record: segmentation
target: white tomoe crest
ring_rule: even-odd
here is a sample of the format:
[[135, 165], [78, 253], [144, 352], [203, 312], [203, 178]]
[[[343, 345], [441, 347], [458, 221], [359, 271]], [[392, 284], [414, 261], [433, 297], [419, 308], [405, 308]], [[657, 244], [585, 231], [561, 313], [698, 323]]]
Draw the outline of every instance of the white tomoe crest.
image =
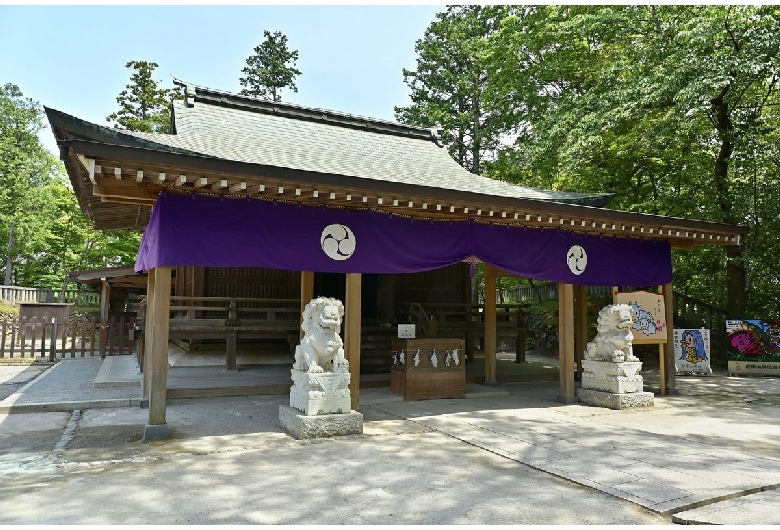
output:
[[331, 224], [324, 228], [321, 235], [321, 248], [331, 259], [340, 261], [348, 259], [354, 253], [356, 246], [356, 239], [351, 229], [345, 225], [339, 224]]
[[580, 275], [584, 272], [587, 265], [587, 255], [584, 248], [578, 245], [573, 245], [568, 251], [566, 256], [567, 264], [572, 273], [576, 275]]

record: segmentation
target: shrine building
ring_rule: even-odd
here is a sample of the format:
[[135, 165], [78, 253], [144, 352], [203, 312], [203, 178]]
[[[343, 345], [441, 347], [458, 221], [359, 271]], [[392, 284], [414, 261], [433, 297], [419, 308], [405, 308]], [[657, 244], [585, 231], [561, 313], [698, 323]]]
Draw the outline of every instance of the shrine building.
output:
[[[587, 335], [585, 286], [656, 286], [665, 296], [667, 320], [671, 323], [672, 249], [690, 250], [695, 245], [739, 245], [745, 227], [607, 209], [611, 194], [569, 193], [526, 187], [474, 175], [455, 163], [432, 130], [326, 110], [252, 98], [176, 81], [184, 90], [184, 99], [173, 103], [172, 134], [129, 132], [95, 124], [47, 107], [46, 112], [81, 209], [99, 230], [124, 229], [144, 231], [134, 271], [148, 273], [146, 304], [138, 348], [143, 374], [143, 403], [149, 407], [148, 426], [165, 429], [169, 340], [196, 349], [217, 342], [225, 352], [225, 369], [236, 370], [236, 348], [245, 343], [263, 344], [267, 355], [289, 358], [299, 336], [301, 308], [316, 295], [334, 296], [345, 301], [344, 338], [353, 410], [360, 410], [360, 375], [390, 371], [389, 342], [370, 343], [364, 336], [394, 336], [397, 323], [419, 322], [418, 330], [433, 324], [427, 313], [436, 313], [439, 336], [465, 339], [467, 354], [478, 339], [484, 341], [484, 383], [496, 383], [496, 277], [512, 275], [557, 283], [560, 303], [559, 401], [575, 402], [575, 372]], [[661, 364], [661, 392], [674, 389], [671, 324]], [[484, 304], [477, 315], [468, 309], [476, 304], [472, 279], [476, 263], [484, 265]]]

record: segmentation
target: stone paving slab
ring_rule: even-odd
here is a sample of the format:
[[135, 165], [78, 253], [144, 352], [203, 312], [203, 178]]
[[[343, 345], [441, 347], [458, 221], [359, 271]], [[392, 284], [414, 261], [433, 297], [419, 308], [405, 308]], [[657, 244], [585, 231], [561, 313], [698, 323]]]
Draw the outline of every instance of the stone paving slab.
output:
[[763, 491], [732, 499], [724, 500], [715, 504], [676, 513], [672, 518], [673, 522], [680, 524], [742, 525], [751, 525], [755, 524], [768, 525], [780, 525], [780, 490], [774, 489], [767, 491]]
[[29, 364], [18, 364], [0, 365], [0, 384], [6, 384], [11, 385], [27, 383], [35, 378], [47, 369], [50, 365], [42, 363], [31, 363]]
[[61, 360], [46, 371], [17, 391], [0, 402], [0, 413], [21, 412], [67, 411], [88, 407], [92, 408], [126, 406], [137, 406], [140, 401], [141, 386], [129, 387], [96, 388], [93, 384], [103, 364], [102, 359], [97, 358], [71, 359]]
[[[507, 458], [599, 490], [640, 505], [656, 513], [667, 514], [705, 502], [745, 494], [760, 488], [780, 485], [780, 474], [765, 473], [766, 469], [778, 469], [780, 459], [767, 456], [745, 454], [722, 447], [699, 443], [692, 447], [688, 436], [662, 435], [665, 416], [656, 414], [654, 409], [638, 412], [612, 411], [619, 415], [632, 414], [631, 421], [636, 427], [617, 427], [609, 422], [616, 416], [599, 414], [591, 416], [558, 413], [572, 406], [547, 407], [531, 411], [525, 410], [514, 417], [505, 410], [491, 410], [485, 405], [480, 412], [453, 411], [438, 402], [379, 405], [383, 410]], [[505, 407], [518, 397], [513, 395], [503, 403]], [[476, 400], [469, 405], [479, 406], [481, 400]]]

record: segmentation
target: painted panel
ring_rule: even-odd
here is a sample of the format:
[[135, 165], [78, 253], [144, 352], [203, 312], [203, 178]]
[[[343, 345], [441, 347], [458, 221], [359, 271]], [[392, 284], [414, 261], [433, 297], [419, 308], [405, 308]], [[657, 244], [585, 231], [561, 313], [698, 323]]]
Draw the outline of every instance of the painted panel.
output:
[[780, 375], [780, 320], [767, 321], [756, 319], [726, 320], [726, 343], [728, 359], [728, 370], [730, 374]]
[[632, 310], [634, 322], [632, 326], [633, 339], [634, 344], [659, 344], [667, 342], [667, 327], [664, 298], [662, 294], [647, 291], [617, 292], [614, 297], [614, 303], [629, 305]]
[[711, 374], [710, 355], [711, 348], [710, 335], [710, 329], [674, 329], [674, 350], [675, 368], [677, 373], [706, 374]]

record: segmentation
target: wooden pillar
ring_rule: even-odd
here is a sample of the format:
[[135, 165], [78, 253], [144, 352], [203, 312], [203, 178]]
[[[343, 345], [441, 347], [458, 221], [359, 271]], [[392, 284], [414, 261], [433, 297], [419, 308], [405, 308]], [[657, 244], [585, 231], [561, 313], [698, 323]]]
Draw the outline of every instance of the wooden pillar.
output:
[[[665, 343], [657, 343], [658, 347], [659, 357], [659, 395], [666, 395], [666, 366]], [[657, 291], [659, 294], [663, 294], [663, 286], [658, 286]]]
[[107, 321], [109, 317], [110, 297], [110, 286], [105, 278], [101, 278], [101, 320]]
[[665, 352], [664, 359], [666, 369], [665, 372], [665, 390], [667, 394], [678, 394], [676, 387], [676, 373], [674, 359], [674, 336], [673, 332], [674, 328], [673, 321], [674, 317], [673, 298], [673, 284], [670, 282], [662, 286], [662, 292], [664, 297], [665, 311], [667, 327], [667, 341], [664, 347]]
[[580, 381], [582, 376], [582, 361], [584, 357], [584, 353], [588, 339], [588, 330], [587, 293], [587, 289], [585, 285], [577, 285], [575, 288], [575, 297], [576, 302], [575, 309], [575, 320], [576, 326], [574, 348], [574, 358], [576, 373], [576, 380]]
[[152, 349], [153, 326], [154, 310], [156, 269], [153, 269], [148, 272], [147, 281], [147, 291], [144, 330], [144, 337], [143, 360], [141, 366], [143, 375], [141, 408], [148, 408], [151, 383], [152, 366], [150, 362], [150, 357]]
[[236, 328], [239, 324], [237, 310], [237, 305], [235, 300], [231, 299], [229, 303], [226, 331], [226, 365], [225, 370], [229, 372], [238, 372], [236, 359], [237, 355], [237, 332]]
[[[314, 296], [314, 272], [310, 271], [302, 271], [300, 281], [300, 301], [301, 323], [302, 325], [303, 313], [306, 305], [311, 301]], [[304, 333], [302, 328], [300, 331], [300, 339], [303, 339]]]
[[101, 278], [101, 321], [99, 337], [99, 346], [101, 358], [105, 359], [107, 347], [107, 334], [110, 310], [110, 286], [105, 278]]
[[577, 402], [574, 378], [574, 315], [573, 284], [558, 283], [559, 303], [559, 390], [558, 401], [565, 403], [572, 403]]
[[496, 288], [495, 290], [496, 270], [491, 266], [485, 263], [484, 270], [484, 331], [485, 337], [484, 344], [485, 348], [484, 352], [485, 360], [485, 383], [497, 383], [496, 364], [496, 346], [497, 342], [496, 331]]
[[360, 384], [360, 359], [361, 337], [361, 291], [362, 277], [360, 273], [346, 273], [344, 333], [345, 337], [345, 356], [349, 364], [350, 380], [351, 405], [353, 410], [359, 411], [360, 402], [359, 398]]
[[154, 301], [152, 313], [151, 346], [148, 352], [147, 368], [151, 368], [149, 400], [149, 418], [144, 430], [144, 440], [164, 438], [168, 436], [168, 430], [166, 420], [167, 378], [168, 370], [168, 348], [171, 276], [171, 267], [157, 267], [154, 271]]

